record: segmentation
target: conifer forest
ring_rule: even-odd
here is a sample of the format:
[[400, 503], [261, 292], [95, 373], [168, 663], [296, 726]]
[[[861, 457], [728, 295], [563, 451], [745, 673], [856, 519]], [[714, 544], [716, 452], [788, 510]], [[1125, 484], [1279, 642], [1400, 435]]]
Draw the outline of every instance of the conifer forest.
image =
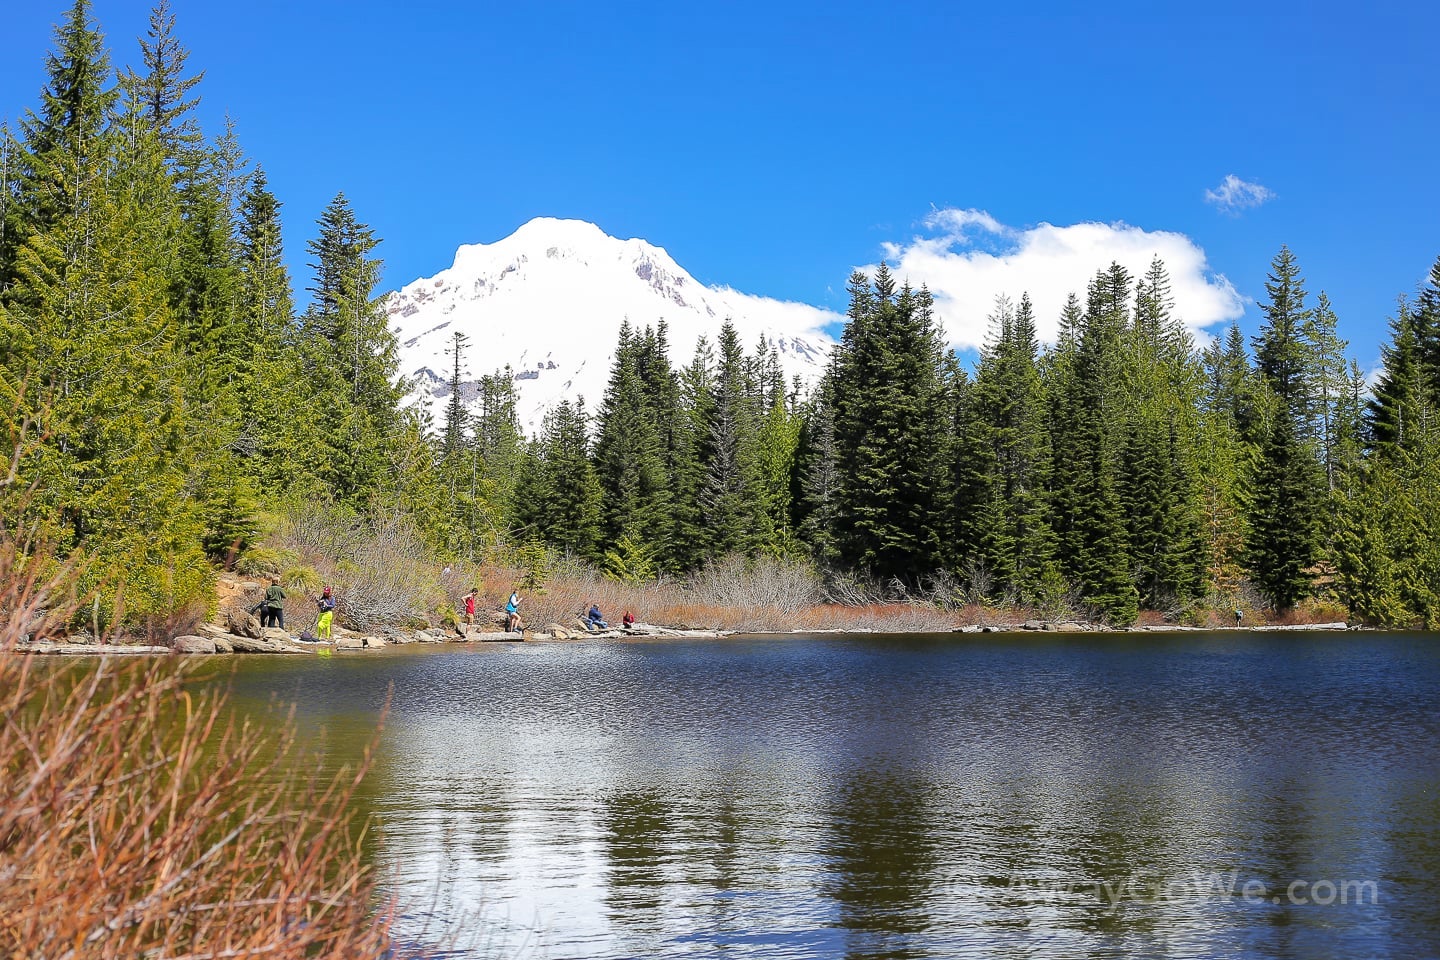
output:
[[400, 517], [442, 562], [547, 548], [629, 582], [683, 577], [717, 558], [775, 556], [815, 565], [829, 580], [943, 602], [948, 597], [1045, 609], [1066, 605], [1117, 626], [1153, 609], [1175, 622], [1246, 600], [1281, 612], [1318, 598], [1342, 606], [1354, 620], [1382, 626], [1440, 626], [1440, 258], [1419, 291], [1400, 292], [1379, 371], [1368, 379], [1348, 353], [1322, 285], [1287, 247], [1274, 253], [1255, 337], [1234, 326], [1198, 343], [1175, 312], [1164, 262], [1138, 275], [1104, 262], [1064, 306], [1057, 343], [1040, 343], [1035, 312], [1023, 289], [993, 304], [988, 342], [972, 365], [950, 353], [930, 295], [884, 267], [850, 276], [847, 320], [824, 377], [813, 389], [785, 379], [773, 344], [745, 344], [727, 323], [675, 365], [666, 327], [622, 328], [604, 396], [559, 402], [533, 437], [520, 429], [509, 370], [482, 377], [476, 404], [461, 405], [461, 360], [485, 369], [484, 350], [456, 335], [450, 404], [433, 419], [407, 403], [379, 286], [379, 239], [341, 191], [316, 217], [307, 277], [288, 275], [277, 198], [232, 129], [202, 131], [196, 117], [201, 80], [162, 0], [129, 65], [114, 64], [86, 0], [77, 0], [56, 32], [43, 90], [0, 136], [0, 409], [8, 467], [0, 496], [0, 524], [79, 563], [107, 617], [134, 622], [213, 595], [216, 573], [262, 543], [268, 519], [287, 511], [349, 518]]

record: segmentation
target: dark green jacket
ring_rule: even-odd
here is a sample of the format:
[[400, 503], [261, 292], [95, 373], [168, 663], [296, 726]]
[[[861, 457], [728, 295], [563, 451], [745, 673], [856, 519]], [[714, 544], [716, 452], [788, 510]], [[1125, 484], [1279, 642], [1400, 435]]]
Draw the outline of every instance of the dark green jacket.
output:
[[265, 606], [269, 608], [274, 609], [282, 607], [285, 599], [285, 593], [277, 583], [268, 587], [265, 594]]

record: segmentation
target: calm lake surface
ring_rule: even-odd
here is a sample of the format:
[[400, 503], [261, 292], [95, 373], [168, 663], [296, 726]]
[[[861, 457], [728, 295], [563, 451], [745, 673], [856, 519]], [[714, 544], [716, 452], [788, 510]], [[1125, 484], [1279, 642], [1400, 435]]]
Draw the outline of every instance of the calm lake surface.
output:
[[1099, 636], [815, 636], [636, 643], [490, 644], [317, 658], [239, 659], [232, 689], [239, 705], [294, 700], [302, 730], [329, 764], [355, 757], [394, 686], [379, 762], [362, 798], [378, 820], [374, 856], [408, 906], [401, 932], [427, 943], [458, 932], [463, 956], [573, 958], [1440, 957], [1440, 636], [1235, 633]]

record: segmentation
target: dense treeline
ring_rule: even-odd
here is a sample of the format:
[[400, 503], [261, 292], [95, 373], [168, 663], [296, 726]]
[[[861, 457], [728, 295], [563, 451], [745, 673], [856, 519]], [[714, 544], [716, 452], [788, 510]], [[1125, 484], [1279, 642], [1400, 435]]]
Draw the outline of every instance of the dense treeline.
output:
[[726, 555], [808, 558], [840, 581], [887, 590], [1088, 611], [1123, 624], [1148, 607], [1182, 618], [1237, 604], [1284, 608], [1326, 596], [1374, 623], [1440, 623], [1440, 481], [1433, 412], [1440, 399], [1440, 260], [1416, 298], [1401, 298], [1378, 380], [1370, 390], [1336, 333], [1336, 316], [1323, 292], [1311, 299], [1294, 254], [1283, 248], [1272, 263], [1260, 333], [1248, 343], [1235, 326], [1201, 349], [1176, 315], [1163, 262], [1136, 276], [1112, 263], [1064, 305], [1057, 343], [1043, 347], [1030, 299], [997, 301], [980, 361], [969, 371], [946, 349], [930, 295], [880, 269], [851, 276], [846, 328], [823, 379], [810, 390], [785, 380], [774, 345], [745, 346], [728, 323], [676, 368], [666, 328], [622, 328], [606, 393], [592, 415], [582, 398], [551, 409], [537, 437], [523, 436], [509, 369], [464, 383], [466, 337], [455, 335], [450, 401], [439, 424], [406, 406], [378, 285], [377, 239], [341, 193], [319, 216], [310, 252], [309, 307], [297, 312], [285, 263], [277, 199], [230, 129], [206, 140], [195, 118], [201, 74], [191, 72], [164, 0], [139, 46], [139, 66], [115, 72], [84, 0], [58, 29], [40, 102], [0, 139], [0, 325], [5, 425], [17, 456], [3, 517], [84, 558], [109, 618], [122, 580], [127, 618], [155, 616], [207, 594], [216, 567], [245, 553], [272, 512], [323, 502], [326, 516], [401, 508], [440, 556], [516, 555], [547, 544], [629, 582], [685, 573]]

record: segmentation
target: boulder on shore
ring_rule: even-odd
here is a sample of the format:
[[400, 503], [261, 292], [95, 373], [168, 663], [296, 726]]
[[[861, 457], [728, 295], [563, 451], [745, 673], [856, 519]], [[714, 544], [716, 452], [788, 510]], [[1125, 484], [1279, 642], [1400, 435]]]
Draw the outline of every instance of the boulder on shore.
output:
[[234, 652], [241, 653], [274, 653], [279, 652], [278, 648], [269, 641], [245, 636], [235, 636], [231, 642]]
[[214, 654], [217, 649], [215, 641], [211, 638], [195, 635], [183, 635], [175, 638], [172, 643], [172, 648], [175, 652], [185, 654]]
[[242, 609], [231, 608], [227, 613], [226, 627], [228, 633], [239, 636], [259, 640], [262, 636], [262, 627], [258, 618]]

